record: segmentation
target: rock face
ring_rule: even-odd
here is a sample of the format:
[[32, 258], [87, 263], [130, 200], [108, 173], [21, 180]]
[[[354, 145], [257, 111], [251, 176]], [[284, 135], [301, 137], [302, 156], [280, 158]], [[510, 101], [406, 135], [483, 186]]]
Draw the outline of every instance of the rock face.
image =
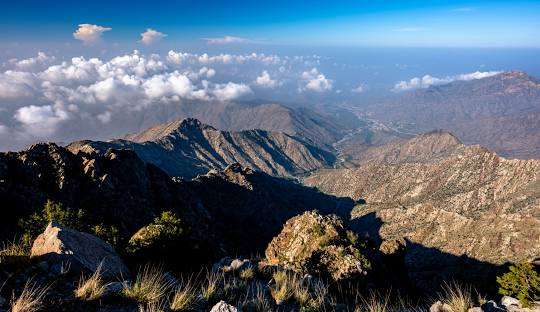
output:
[[210, 311], [211, 312], [237, 312], [238, 310], [238, 309], [231, 305], [223, 301], [221, 301], [214, 305]]
[[[305, 183], [330, 194], [349, 197], [368, 204], [356, 206], [352, 214], [352, 222], [358, 230], [378, 241], [407, 239], [406, 261], [411, 275], [418, 279], [424, 279], [423, 274], [429, 272], [442, 275], [458, 273], [462, 276], [481, 279], [486, 272], [476, 269], [481, 266], [494, 268], [508, 261], [517, 262], [534, 259], [540, 255], [540, 160], [511, 160], [500, 157], [482, 147], [455, 144], [446, 133], [438, 132], [411, 140], [380, 147], [373, 157], [366, 157], [359, 167], [351, 169], [322, 170], [305, 179]], [[432, 151], [433, 159], [425, 159], [417, 150]]]
[[166, 124], [155, 126], [137, 134], [127, 136], [127, 140], [115, 140], [110, 142], [88, 141], [74, 142], [67, 147], [74, 153], [80, 152], [105, 154], [109, 148], [120, 149], [127, 149], [135, 151], [140, 158], [159, 167], [171, 175], [191, 178], [199, 174], [204, 174], [210, 169], [224, 169], [228, 164], [236, 163], [277, 176], [289, 176], [303, 173], [331, 165], [335, 159], [332, 154], [315, 146], [301, 138], [280, 132], [272, 132], [260, 130], [249, 130], [234, 132], [219, 131], [210, 126], [202, 124], [197, 119], [187, 119], [170, 122]]
[[129, 276], [129, 272], [127, 268], [111, 246], [95, 236], [90, 234], [76, 231], [59, 225], [53, 222], [49, 224], [43, 233], [37, 237], [33, 244], [31, 251], [31, 257], [41, 257], [58, 262], [68, 263], [73, 267], [78, 267], [94, 273], [101, 264], [104, 277]]
[[365, 275], [370, 268], [369, 262], [360, 252], [356, 243], [356, 238], [353, 233], [346, 230], [341, 219], [334, 215], [322, 216], [315, 212], [307, 212], [287, 221], [281, 233], [273, 239], [267, 248], [265, 254], [269, 264], [276, 265], [302, 273], [317, 274], [325, 275], [337, 281]]
[[395, 128], [399, 128], [404, 132], [420, 133], [442, 128], [450, 131], [455, 134], [467, 144], [481, 144], [506, 157], [529, 158], [540, 158], [540, 81], [524, 73], [515, 71], [502, 73], [488, 78], [465, 81], [457, 81], [445, 85], [435, 86], [411, 92], [407, 92], [385, 102], [377, 102], [362, 111], [369, 116]]

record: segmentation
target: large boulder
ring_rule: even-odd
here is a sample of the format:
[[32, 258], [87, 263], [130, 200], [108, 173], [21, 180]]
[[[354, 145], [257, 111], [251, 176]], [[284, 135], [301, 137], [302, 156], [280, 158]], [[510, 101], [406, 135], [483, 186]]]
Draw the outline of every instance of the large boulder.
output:
[[104, 278], [111, 278], [117, 276], [129, 276], [129, 271], [120, 258], [111, 246], [94, 235], [77, 231], [60, 225], [55, 222], [50, 222], [44, 232], [37, 237], [33, 244], [31, 251], [31, 258], [37, 257], [41, 257], [50, 262], [68, 264], [71, 269], [94, 271], [101, 265], [102, 273]]
[[348, 279], [360, 275], [365, 275], [370, 268], [370, 263], [361, 253], [356, 235], [345, 228], [342, 220], [334, 215], [323, 216], [313, 211], [295, 217], [287, 221], [279, 235], [274, 238], [268, 246], [265, 253], [269, 265], [277, 265], [302, 273], [325, 275], [337, 281]]

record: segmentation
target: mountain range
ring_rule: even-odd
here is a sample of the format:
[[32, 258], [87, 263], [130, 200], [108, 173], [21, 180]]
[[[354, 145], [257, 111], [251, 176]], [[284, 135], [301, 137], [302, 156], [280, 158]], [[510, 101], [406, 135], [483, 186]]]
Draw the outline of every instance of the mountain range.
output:
[[336, 158], [329, 152], [311, 144], [305, 139], [280, 132], [260, 130], [230, 131], [221, 131], [202, 123], [195, 119], [184, 119], [152, 127], [140, 133], [128, 135], [123, 139], [106, 142], [94, 141], [80, 141], [69, 144], [67, 148], [74, 153], [80, 152], [105, 154], [108, 149], [127, 149], [135, 151], [140, 158], [161, 168], [171, 175], [187, 178], [191, 178], [205, 173], [210, 169], [223, 169], [231, 164], [236, 163], [277, 176], [289, 176], [304, 174], [319, 168], [331, 166]]
[[372, 103], [361, 109], [362, 114], [403, 132], [419, 134], [437, 129], [445, 129], [455, 134], [466, 144], [480, 144], [496, 152], [502, 156], [520, 158], [540, 158], [540, 81], [523, 72], [511, 71], [485, 78], [466, 81], [457, 81], [401, 94], [390, 99]]

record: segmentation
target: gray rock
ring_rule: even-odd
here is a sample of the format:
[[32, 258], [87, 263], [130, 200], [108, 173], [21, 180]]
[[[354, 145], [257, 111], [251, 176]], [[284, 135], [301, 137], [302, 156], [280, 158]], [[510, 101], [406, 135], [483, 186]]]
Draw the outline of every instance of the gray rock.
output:
[[506, 307], [507, 309], [511, 306], [513, 306], [521, 308], [522, 306], [522, 305], [518, 299], [508, 296], [503, 296], [500, 301], [500, 305]]
[[1, 295], [0, 298], [0, 307], [4, 306], [6, 303], [6, 299], [4, 299]]
[[470, 309], [469, 307], [468, 312], [483, 312], [481, 307], [473, 307], [471, 308]]
[[121, 293], [122, 292], [124, 288], [124, 284], [121, 282], [113, 282], [106, 285], [105, 293], [103, 295], [104, 297], [109, 296], [114, 296]]
[[490, 300], [482, 305], [481, 307], [483, 312], [506, 312], [506, 309], [503, 308], [498, 306], [495, 301]]
[[71, 270], [86, 270], [93, 272], [102, 264], [103, 278], [111, 278], [117, 276], [129, 276], [129, 271], [120, 258], [111, 246], [94, 235], [76, 231], [62, 226], [52, 221], [47, 227], [44, 232], [37, 237], [33, 244], [31, 251], [31, 258], [40, 257], [49, 263], [58, 264], [65, 264], [70, 263]]
[[218, 272], [224, 272], [241, 271], [249, 268], [253, 268], [254, 266], [249, 259], [231, 259], [230, 257], [226, 257], [224, 258], [223, 258], [217, 263], [213, 265], [213, 271]]
[[238, 309], [235, 307], [223, 301], [221, 301], [214, 305], [210, 311], [211, 312], [238, 312]]
[[452, 312], [452, 311], [451, 307], [447, 304], [440, 301], [438, 301], [431, 305], [431, 306], [429, 310], [431, 312]]

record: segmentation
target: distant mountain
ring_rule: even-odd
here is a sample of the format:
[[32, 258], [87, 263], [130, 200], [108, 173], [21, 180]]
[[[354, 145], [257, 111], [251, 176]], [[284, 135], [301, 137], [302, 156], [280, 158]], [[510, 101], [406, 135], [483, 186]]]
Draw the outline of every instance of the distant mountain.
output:
[[74, 153], [80, 152], [105, 154], [108, 149], [127, 149], [135, 151], [140, 158], [161, 168], [171, 175], [189, 178], [205, 173], [210, 169], [222, 169], [231, 164], [236, 163], [277, 176], [291, 176], [301, 174], [332, 165], [336, 158], [330, 153], [313, 145], [304, 139], [280, 132], [257, 130], [233, 131], [221, 131], [202, 123], [195, 119], [184, 119], [152, 127], [140, 133], [127, 136], [123, 139], [106, 142], [96, 141], [80, 141], [69, 144], [67, 148]]
[[447, 84], [405, 93], [392, 99], [371, 105], [364, 110], [365, 114], [394, 128], [408, 132], [421, 133], [437, 129], [444, 129], [452, 132], [466, 144], [481, 144], [505, 157], [526, 158], [540, 158], [540, 81], [522, 72], [515, 71], [502, 73], [491, 77], [468, 81], [457, 81]]
[[465, 264], [451, 262], [443, 253], [451, 254], [479, 262], [500, 265], [508, 261], [516, 262], [540, 257], [540, 160], [512, 160], [503, 158], [480, 146], [464, 146], [450, 133], [437, 131], [406, 140], [401, 140], [367, 150], [359, 161], [359, 166], [351, 169], [327, 169], [318, 171], [305, 179], [305, 183], [329, 194], [349, 197], [359, 202], [352, 214], [353, 222], [357, 222], [357, 229], [381, 241], [407, 241], [406, 262], [411, 275], [428, 270], [442, 275], [457, 268], [466, 276]]
[[250, 130], [257, 129], [282, 132], [291, 135], [302, 137], [308, 140], [313, 144], [326, 149], [332, 149], [332, 144], [344, 136], [347, 131], [354, 129], [359, 121], [353, 114], [345, 114], [341, 111], [328, 113], [316, 109], [303, 106], [288, 106], [280, 103], [263, 101], [241, 102], [204, 102], [186, 101], [184, 102], [159, 106], [154, 110], [148, 112], [143, 116], [126, 114], [119, 122], [118, 129], [124, 129], [124, 133], [133, 132], [126, 126], [121, 126], [122, 124], [131, 125], [135, 122], [139, 125], [139, 129], [144, 129], [157, 124], [167, 123], [178, 119], [195, 118], [206, 124], [211, 125], [221, 130], [230, 131]]

